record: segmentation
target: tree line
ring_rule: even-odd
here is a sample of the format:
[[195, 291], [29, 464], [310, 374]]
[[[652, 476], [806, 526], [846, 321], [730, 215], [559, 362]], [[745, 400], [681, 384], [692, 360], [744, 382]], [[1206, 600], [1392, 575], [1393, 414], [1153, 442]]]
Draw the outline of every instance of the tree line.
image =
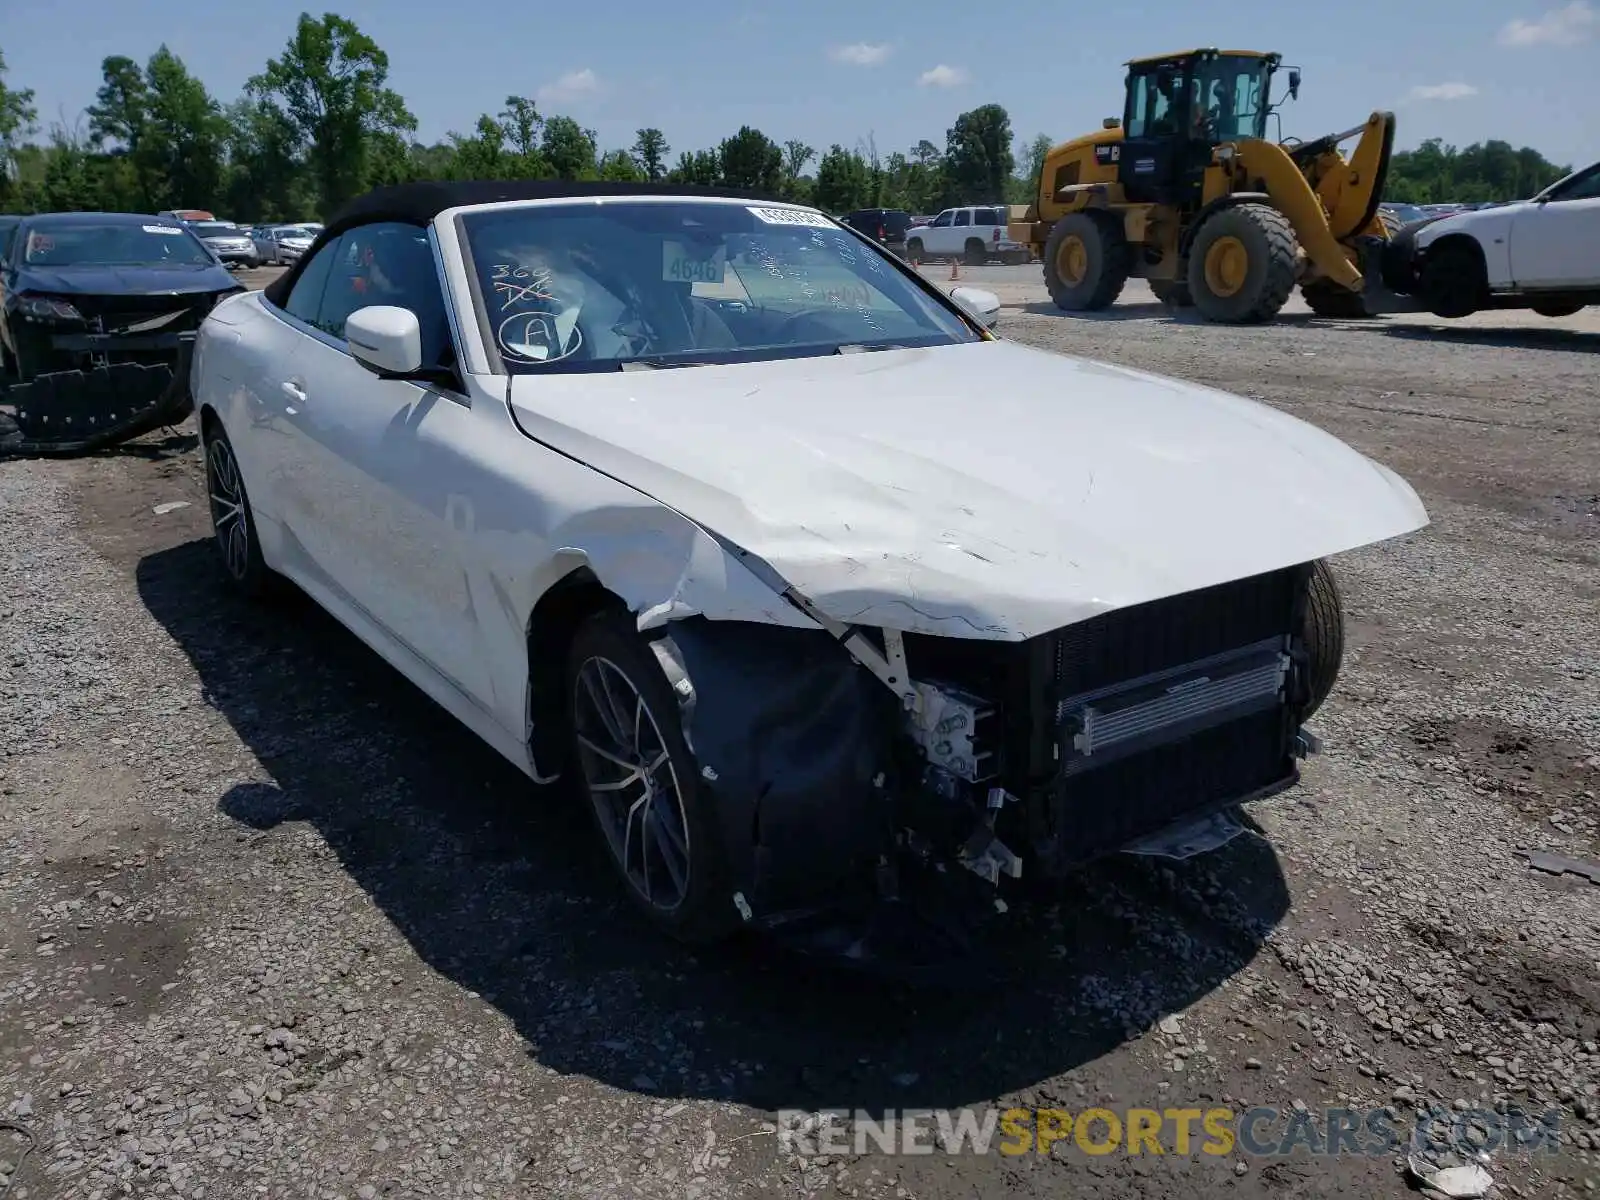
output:
[[[374, 186], [420, 179], [554, 179], [671, 182], [754, 189], [839, 212], [878, 205], [928, 214], [951, 204], [1027, 203], [1053, 138], [1039, 133], [1016, 156], [1010, 116], [1000, 104], [988, 103], [956, 116], [941, 145], [924, 138], [906, 151], [881, 152], [872, 136], [821, 151], [796, 138], [781, 142], [746, 124], [714, 147], [674, 152], [661, 129], [640, 128], [631, 146], [603, 149], [596, 133], [569, 115], [541, 112], [532, 99], [512, 94], [498, 113], [481, 115], [472, 129], [427, 145], [413, 137], [419, 124], [400, 94], [388, 86], [388, 55], [344, 16], [302, 14], [287, 44], [231, 103], [220, 103], [164, 44], [143, 65], [125, 56], [106, 57], [94, 101], [73, 128], [56, 124], [41, 138], [32, 89], [9, 86], [7, 64], [0, 52], [0, 212], [87, 210], [151, 212], [180, 207], [209, 209], [241, 221], [324, 219], [350, 198]], [[1566, 172], [1532, 149], [1493, 140], [1459, 150], [1433, 139], [1393, 157], [1388, 199], [1413, 202], [1511, 199], [1526, 196]]]

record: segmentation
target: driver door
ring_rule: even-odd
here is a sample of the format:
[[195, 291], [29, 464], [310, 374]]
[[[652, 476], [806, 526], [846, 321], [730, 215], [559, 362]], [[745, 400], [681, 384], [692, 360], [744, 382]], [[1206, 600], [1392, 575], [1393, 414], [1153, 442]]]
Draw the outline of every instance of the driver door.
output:
[[1188, 81], [1183, 71], [1169, 64], [1130, 75], [1124, 123], [1124, 137], [1117, 160], [1118, 180], [1130, 202], [1173, 204], [1181, 202], [1189, 149], [1189, 124]]
[[292, 508], [306, 535], [299, 540], [316, 557], [312, 581], [421, 660], [479, 706], [494, 711], [493, 654], [487, 653], [475, 613], [496, 599], [474, 589], [471, 536], [478, 479], [473, 448], [484, 428], [462, 388], [378, 377], [353, 357], [344, 336], [345, 319], [358, 308], [373, 304], [401, 306], [415, 312], [423, 329], [423, 365], [454, 368], [455, 354], [439, 273], [424, 229], [382, 221], [346, 232], [314, 323], [316, 336], [307, 337], [294, 366], [302, 390], [288, 419], [293, 439]]
[[1519, 206], [1510, 230], [1510, 257], [1514, 285], [1523, 289], [1600, 288], [1600, 164], [1595, 165], [1542, 203]]

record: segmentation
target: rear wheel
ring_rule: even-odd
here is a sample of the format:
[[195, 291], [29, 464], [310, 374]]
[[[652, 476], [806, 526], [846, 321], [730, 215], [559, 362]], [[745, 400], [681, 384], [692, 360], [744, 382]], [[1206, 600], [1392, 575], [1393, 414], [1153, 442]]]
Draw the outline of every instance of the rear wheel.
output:
[[1194, 299], [1185, 280], [1148, 280], [1149, 287], [1159, 302], [1170, 307], [1179, 308], [1193, 307]]
[[1549, 318], [1559, 318], [1574, 315], [1585, 307], [1582, 303], [1558, 302], [1549, 302], [1531, 305], [1533, 312]]
[[1052, 227], [1044, 252], [1044, 278], [1053, 302], [1065, 311], [1096, 311], [1110, 306], [1120, 294], [1130, 271], [1130, 252], [1121, 220], [1109, 212], [1081, 211], [1063, 217]]
[[908, 240], [906, 248], [908, 256], [912, 262], [917, 263], [922, 261], [924, 257], [924, 248], [922, 240], [918, 238], [913, 238]]
[[984, 242], [975, 238], [967, 241], [965, 245], [964, 261], [969, 265], [986, 265], [988, 258], [987, 248]]
[[701, 794], [699, 770], [683, 736], [678, 704], [657, 660], [624, 611], [609, 608], [593, 615], [579, 628], [570, 647], [564, 680], [574, 781], [584, 793], [610, 859], [631, 901], [655, 927], [684, 942], [705, 943], [727, 935], [738, 923], [738, 914], [727, 888], [728, 871], [708, 797]]
[[1240, 203], [1216, 211], [1201, 224], [1189, 251], [1188, 285], [1198, 311], [1209, 321], [1231, 324], [1259, 323], [1272, 319], [1281, 310], [1295, 284], [1297, 268], [1297, 246], [1292, 227], [1283, 213], [1263, 203]]

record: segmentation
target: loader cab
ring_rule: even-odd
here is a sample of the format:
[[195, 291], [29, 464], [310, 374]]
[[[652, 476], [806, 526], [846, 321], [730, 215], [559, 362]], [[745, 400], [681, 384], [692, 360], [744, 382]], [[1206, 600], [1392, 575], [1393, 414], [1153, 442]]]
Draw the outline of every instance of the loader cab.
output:
[[1281, 60], [1280, 55], [1205, 49], [1129, 62], [1123, 123], [1124, 137], [1118, 158], [1118, 179], [1129, 201], [1189, 207], [1199, 204], [1206, 168], [1218, 143], [1249, 138], [1264, 138], [1270, 110], [1270, 83]]

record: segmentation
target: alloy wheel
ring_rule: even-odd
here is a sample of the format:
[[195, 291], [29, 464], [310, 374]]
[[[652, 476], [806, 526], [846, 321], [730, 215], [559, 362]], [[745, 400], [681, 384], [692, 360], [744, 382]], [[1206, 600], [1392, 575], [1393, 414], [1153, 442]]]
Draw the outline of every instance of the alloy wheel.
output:
[[646, 903], [664, 912], [674, 912], [685, 902], [690, 886], [691, 852], [687, 811], [671, 755], [654, 716], [641, 693], [623, 669], [609, 659], [597, 656], [584, 660], [575, 676], [572, 715], [582, 774], [600, 826], [630, 886]]
[[243, 580], [249, 568], [250, 536], [246, 512], [244, 491], [236, 460], [228, 442], [220, 437], [210, 442], [207, 454], [207, 479], [210, 508], [215, 535], [227, 569], [236, 580]]

